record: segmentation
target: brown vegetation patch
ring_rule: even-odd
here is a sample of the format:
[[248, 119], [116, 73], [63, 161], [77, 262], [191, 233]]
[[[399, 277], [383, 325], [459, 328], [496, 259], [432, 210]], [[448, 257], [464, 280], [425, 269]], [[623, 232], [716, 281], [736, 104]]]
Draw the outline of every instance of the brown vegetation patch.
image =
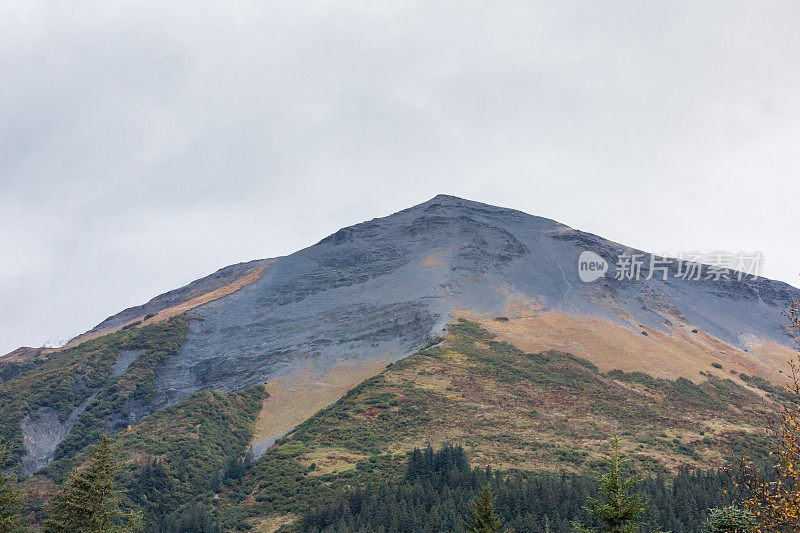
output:
[[310, 467], [314, 464], [314, 469], [309, 472], [309, 475], [316, 476], [320, 476], [333, 473], [339, 473], [353, 469], [358, 463], [368, 459], [365, 455], [352, 452], [344, 449], [334, 448], [322, 448], [302, 455], [298, 457], [298, 461], [306, 467]]
[[[355, 398], [349, 420], [338, 419], [337, 424], [380, 426], [381, 419], [391, 420], [409, 406], [424, 415], [420, 423], [408, 422], [393, 425], [390, 434], [378, 430], [385, 440], [382, 449], [387, 452], [407, 451], [416, 446], [458, 444], [466, 448], [474, 464], [501, 469], [509, 468], [578, 471], [601, 464], [607, 452], [608, 435], [618, 434], [623, 446], [633, 451], [636, 461], [649, 470], [660, 468], [674, 471], [683, 466], [722, 466], [731, 458], [727, 447], [715, 445], [717, 439], [735, 440], [743, 435], [757, 433], [769, 408], [756, 397], [745, 399], [742, 408], [732, 405], [721, 406], [688, 396], [668, 397], [669, 386], [652, 387], [639, 382], [594, 372], [563, 349], [556, 351], [526, 350], [522, 352], [495, 341], [478, 335], [466, 347], [464, 334], [449, 334], [443, 343], [385, 370], [382, 379]], [[697, 368], [696, 385], [711, 379], [699, 374], [700, 370], [723, 380], [732, 377], [727, 370], [717, 371], [704, 361]], [[397, 406], [384, 410], [379, 417], [369, 400], [378, 396], [395, 399]], [[666, 334], [655, 332], [649, 338], [631, 331], [629, 343], [642, 343]], [[623, 366], [621, 358], [606, 365], [606, 369], [640, 370], [641, 366]], [[533, 374], [526, 373], [532, 362], [544, 366]], [[706, 391], [724, 383], [708, 381]], [[738, 399], [748, 395], [741, 389]], [[665, 374], [674, 380], [678, 374]]]
[[[660, 378], [673, 379], [684, 377], [697, 382], [705, 380], [703, 373], [737, 380], [741, 385], [749, 387], [729, 371], [764, 377], [774, 383], [783, 384], [787, 378], [778, 371], [785, 367], [794, 350], [777, 344], [751, 339], [752, 354], [732, 346], [702, 331], [691, 333], [691, 326], [669, 326], [669, 333], [644, 327], [631, 329], [620, 324], [591, 317], [569, 315], [558, 311], [550, 311], [510, 319], [505, 323], [464, 311], [460, 315], [476, 321], [503, 340], [526, 351], [535, 352], [554, 349], [573, 354], [591, 361], [603, 371], [618, 369], [628, 372], [641, 371]], [[722, 369], [713, 367], [713, 362], [722, 365]], [[640, 329], [648, 333], [642, 335]]]
[[290, 525], [296, 521], [298, 517], [293, 514], [287, 514], [283, 515], [274, 515], [266, 517], [260, 517], [252, 519], [253, 531], [256, 533], [274, 533], [281, 529], [282, 527]]
[[374, 406], [368, 406], [361, 415], [368, 420], [372, 420], [374, 419], [383, 412], [383, 409], [378, 408]]
[[150, 455], [137, 451], [132, 451], [125, 460], [125, 464], [135, 464], [139, 466], [144, 466], [148, 464], [153, 459]]
[[362, 381], [380, 373], [389, 361], [388, 358], [361, 362], [351, 364], [343, 363], [330, 369], [317, 369], [310, 363], [292, 373], [270, 381], [265, 387], [270, 396], [264, 400], [262, 409], [256, 422], [252, 445], [257, 445], [272, 441], [288, 432], [323, 408], [329, 405]]

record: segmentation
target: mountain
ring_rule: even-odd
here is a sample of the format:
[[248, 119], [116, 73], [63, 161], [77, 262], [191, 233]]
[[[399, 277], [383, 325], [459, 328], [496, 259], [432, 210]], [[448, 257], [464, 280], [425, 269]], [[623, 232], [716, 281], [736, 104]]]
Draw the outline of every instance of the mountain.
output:
[[785, 284], [768, 280], [715, 282], [676, 279], [620, 281], [607, 277], [597, 283], [581, 283], [576, 269], [581, 251], [590, 249], [613, 264], [618, 255], [632, 250], [548, 220], [447, 196], [439, 197], [388, 217], [345, 228], [309, 248], [273, 262], [256, 281], [233, 294], [197, 309], [182, 352], [164, 370], [162, 393], [172, 402], [195, 390], [207, 387], [234, 390], [290, 373], [306, 361], [322, 371], [344, 361], [352, 364], [376, 359], [397, 360], [440, 333], [456, 314], [469, 313], [487, 317], [502, 315], [523, 319], [543, 317], [550, 323], [565, 315], [605, 322], [603, 329], [618, 327], [637, 333], [644, 331], [676, 336], [684, 344], [724, 351], [716, 342], [725, 343], [737, 364], [750, 365], [752, 358], [739, 350], [756, 349], [765, 373], [784, 363], [786, 358], [769, 359], [769, 351], [792, 344], [777, 318], [799, 291]]
[[[223, 427], [236, 428], [223, 455], [252, 446], [261, 466], [282, 452], [293, 462], [288, 468], [326, 463], [330, 476], [393, 450], [405, 451], [435, 435], [434, 442], [469, 441], [462, 430], [478, 408], [500, 419], [491, 432], [473, 440], [472, 457], [478, 462], [548, 469], [557, 455], [589, 459], [602, 451], [590, 444], [581, 452], [567, 436], [578, 427], [593, 435], [633, 423], [703, 440], [699, 422], [717, 419], [720, 433], [737, 435], [732, 451], [744, 449], [771, 402], [780, 395], [783, 372], [795, 346], [779, 315], [800, 295], [800, 290], [769, 279], [682, 279], [676, 261], [667, 266], [667, 279], [649, 275], [650, 255], [543, 218], [442, 194], [410, 209], [339, 230], [315, 245], [288, 256], [237, 264], [105, 320], [61, 349], [20, 349], [0, 359], [0, 435], [11, 443], [13, 453], [34, 484], [56, 481], [101, 432], [116, 433], [133, 457], [149, 458], [205, 445], [202, 438], [190, 445], [143, 439], [142, 428], [168, 424], [175, 435], [194, 434], [213, 420], [217, 440]], [[719, 465], [725, 455], [668, 448], [650, 430], [630, 429], [630, 444], [639, 443], [653, 462], [672, 472], [684, 461], [699, 466]], [[582, 282], [577, 266], [583, 252], [591, 252], [613, 267], [623, 254], [642, 254], [642, 277], [617, 280], [610, 272], [591, 282]], [[258, 507], [252, 512], [296, 517], [298, 507], [286, 504]], [[540, 440], [542, 450], [525, 459], [514, 451], [522, 438]], [[476, 383], [506, 399], [502, 402], [476, 401]], [[618, 405], [644, 405], [632, 420], [602, 398], [614, 398]], [[525, 418], [537, 402], [549, 410], [536, 424]], [[461, 398], [446, 412], [424, 398]], [[372, 444], [356, 443], [340, 435], [348, 427]], [[343, 396], [332, 408], [341, 410], [338, 428], [324, 408]], [[527, 399], [504, 416], [512, 392]], [[204, 419], [195, 418], [204, 401], [218, 407]], [[381, 434], [357, 432], [385, 422], [391, 426]], [[302, 453], [283, 452], [304, 435]], [[184, 489], [188, 498], [198, 498], [204, 489]], [[132, 466], [129, 482], [134, 486], [141, 472]], [[212, 460], [203, 466], [209, 473], [220, 466]], [[327, 442], [309, 428], [334, 436]], [[228, 492], [219, 502], [235, 502]], [[165, 509], [187, 503], [172, 501]]]

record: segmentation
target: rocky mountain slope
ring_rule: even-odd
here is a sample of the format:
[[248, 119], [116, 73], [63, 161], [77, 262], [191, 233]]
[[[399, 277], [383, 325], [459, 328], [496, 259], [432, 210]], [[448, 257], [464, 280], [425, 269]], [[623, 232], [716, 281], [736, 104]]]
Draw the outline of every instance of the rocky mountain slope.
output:
[[[315, 245], [285, 257], [237, 265], [110, 318], [60, 351], [22, 350], [0, 359], [0, 395], [9, 400], [0, 409], [3, 437], [18, 443], [19, 456], [27, 454], [28, 473], [40, 469], [54, 457], [70, 455], [63, 442], [77, 443], [76, 432], [118, 430], [202, 390], [237, 391], [265, 383], [271, 396], [265, 400], [253, 443], [261, 449], [360, 382], [442, 334], [455, 317], [469, 317], [494, 334], [529, 352], [555, 349], [587, 359], [601, 370], [645, 371], [656, 377], [705, 381], [709, 376], [731, 377], [742, 386], [763, 395], [764, 391], [737, 376], [742, 373], [778, 382], [793, 345], [780, 320], [780, 313], [800, 291], [772, 280], [681, 280], [673, 264], [667, 280], [646, 278], [648, 255], [644, 255], [644, 276], [637, 280], [616, 280], [610, 275], [588, 284], [579, 280], [578, 260], [583, 251], [592, 251], [613, 265], [619, 255], [636, 251], [540, 217], [448, 196], [439, 196], [393, 215], [344, 228]], [[49, 371], [62, 376], [58, 384], [51, 383]], [[168, 339], [169, 347], [159, 347], [160, 339]]]
[[780, 325], [779, 314], [800, 291], [782, 283], [763, 279], [752, 281], [697, 281], [674, 278], [631, 281], [606, 278], [594, 283], [581, 283], [577, 270], [579, 253], [590, 249], [613, 264], [619, 254], [632, 250], [540, 217], [441, 195], [425, 203], [393, 215], [340, 230], [318, 244], [272, 263], [257, 281], [230, 295], [196, 309], [184, 346], [163, 371], [162, 393], [173, 400], [206, 386], [232, 391], [290, 372], [305, 361], [319, 368], [380, 357], [395, 361], [440, 332], [456, 313], [469, 312], [484, 316], [538, 314], [552, 311], [605, 321], [639, 332], [648, 329], [668, 334], [685, 325], [738, 349], [759, 343], [791, 347], [791, 340]]
[[[715, 358], [728, 358], [737, 370], [778, 380], [792, 342], [780, 324], [779, 314], [800, 291], [782, 283], [764, 279], [740, 281], [687, 280], [676, 278], [674, 265], [668, 279], [614, 280], [610, 275], [593, 283], [581, 283], [577, 268], [580, 253], [589, 249], [614, 264], [618, 255], [632, 250], [550, 220], [448, 196], [441, 196], [399, 213], [343, 229], [311, 247], [271, 263], [257, 281], [230, 295], [195, 309], [184, 346], [160, 373], [159, 390], [168, 404], [194, 391], [211, 387], [230, 391], [277, 379], [290, 383], [327, 382], [331, 372], [343, 365], [360, 379], [375, 373], [375, 360], [384, 363], [398, 360], [440, 333], [455, 315], [477, 318], [510, 317], [507, 323], [490, 321], [483, 324], [502, 336], [521, 332], [538, 340], [534, 349], [558, 348], [595, 361], [602, 369], [648, 370], [661, 377], [685, 376], [696, 380]], [[582, 321], [580, 331], [564, 339], [558, 334], [577, 318]], [[522, 346], [531, 339], [516, 338]]]

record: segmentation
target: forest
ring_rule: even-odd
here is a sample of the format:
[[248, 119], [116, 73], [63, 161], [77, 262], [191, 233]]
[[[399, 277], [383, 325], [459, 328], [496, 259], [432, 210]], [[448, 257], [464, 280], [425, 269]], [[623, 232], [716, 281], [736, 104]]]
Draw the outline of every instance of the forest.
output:
[[[356, 490], [309, 511], [301, 520], [300, 530], [307, 533], [334, 532], [393, 532], [460, 531], [466, 527], [472, 501], [484, 486], [489, 485], [496, 498], [496, 512], [508, 528], [520, 532], [570, 531], [576, 522], [592, 527], [599, 525], [587, 508], [587, 500], [598, 495], [598, 480], [593, 476], [573, 474], [531, 473], [502, 473], [491, 469], [471, 468], [462, 447], [445, 446], [437, 452], [431, 448], [414, 450], [407, 459], [406, 474], [402, 482], [394, 485], [386, 484], [375, 490]], [[717, 470], [691, 471], [684, 469], [672, 478], [660, 474], [643, 479], [638, 489], [646, 504], [639, 527], [644, 531], [664, 530], [675, 533], [694, 532], [708, 517], [710, 509], [723, 507], [731, 503], [733, 496], [723, 491], [731, 483], [728, 474]]]

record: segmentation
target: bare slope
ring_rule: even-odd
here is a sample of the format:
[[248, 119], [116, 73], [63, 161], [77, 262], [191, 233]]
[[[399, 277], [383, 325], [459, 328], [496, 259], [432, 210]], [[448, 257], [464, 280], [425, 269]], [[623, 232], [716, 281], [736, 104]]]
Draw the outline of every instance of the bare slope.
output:
[[[604, 324], [607, 345], [645, 331], [653, 338], [630, 343], [628, 369], [649, 370], [655, 359], [665, 375], [698, 378], [698, 369], [725, 345], [732, 347], [731, 366], [770, 378], [778, 378], [777, 365], [792, 342], [781, 326], [780, 313], [800, 291], [785, 284], [764, 279], [745, 281], [688, 281], [674, 277], [674, 267], [669, 279], [619, 281], [609, 278], [582, 284], [576, 271], [581, 251], [593, 250], [614, 265], [617, 255], [631, 249], [546, 219], [448, 196], [441, 196], [393, 215], [345, 228], [311, 247], [275, 261], [257, 281], [231, 295], [196, 308], [185, 345], [164, 370], [160, 387], [167, 401], [176, 401], [197, 389], [211, 387], [232, 391], [285, 376], [308, 364], [322, 374], [338, 364], [400, 359], [443, 331], [444, 325], [463, 310], [486, 318], [509, 313], [523, 301], [537, 313], [553, 313], [568, 323], [575, 318], [590, 328]], [[570, 338], [551, 337], [536, 347], [565, 349]], [[536, 328], [560, 326], [534, 321], [516, 324], [537, 338]], [[602, 362], [603, 352], [588, 342], [581, 356]], [[760, 345], [769, 347], [762, 356], [743, 350]], [[696, 363], [683, 362], [684, 357], [696, 360], [698, 351], [709, 352]], [[641, 351], [644, 347], [661, 343], [669, 348]]]

